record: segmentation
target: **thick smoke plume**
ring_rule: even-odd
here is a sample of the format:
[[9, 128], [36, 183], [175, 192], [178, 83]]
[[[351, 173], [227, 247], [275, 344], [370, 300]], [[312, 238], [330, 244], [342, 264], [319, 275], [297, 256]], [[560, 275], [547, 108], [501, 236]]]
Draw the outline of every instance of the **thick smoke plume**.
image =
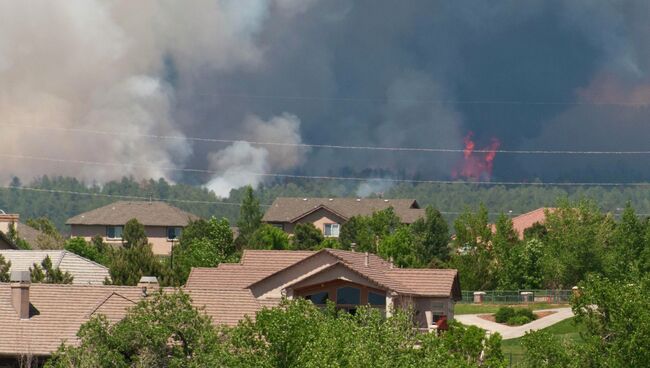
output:
[[[454, 168], [458, 177], [472, 179], [605, 181], [648, 180], [650, 161], [632, 156], [500, 155], [495, 166], [490, 155], [324, 149], [300, 150], [292, 147], [248, 144], [243, 141], [298, 142], [358, 146], [463, 148], [463, 132], [474, 131], [472, 141], [489, 143], [496, 136], [504, 149], [645, 150], [650, 82], [650, 30], [647, 25], [650, 3], [645, 0], [602, 2], [581, 0], [481, 1], [412, 0], [396, 6], [394, 0], [200, 0], [190, 1], [150, 0], [128, 1], [71, 0], [66, 1], [26, 0], [0, 2], [0, 155], [0, 182], [6, 183], [13, 174], [26, 180], [39, 175], [70, 175], [98, 183], [130, 174], [136, 178], [163, 177], [173, 180], [196, 182], [196, 174], [183, 169], [216, 170], [216, 176], [198, 178], [222, 195], [238, 185], [257, 185], [270, 174], [296, 171], [309, 175], [319, 175], [449, 179]], [[144, 138], [153, 135], [243, 140], [231, 145], [195, 140]], [[120, 132], [119, 136], [73, 132], [68, 129]], [[119, 163], [113, 166], [81, 164], [80, 160]], [[75, 162], [43, 162], [33, 157], [51, 157]], [[377, 192], [372, 180], [359, 193]]]

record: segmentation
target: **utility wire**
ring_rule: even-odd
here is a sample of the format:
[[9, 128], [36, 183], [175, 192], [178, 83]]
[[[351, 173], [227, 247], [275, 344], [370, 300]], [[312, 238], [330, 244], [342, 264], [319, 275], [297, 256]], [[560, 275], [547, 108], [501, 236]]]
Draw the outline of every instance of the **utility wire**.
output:
[[[284, 178], [316, 180], [325, 180], [354, 181], [361, 182], [374, 181], [396, 183], [411, 183], [463, 185], [488, 185], [493, 186], [497, 185], [510, 186], [594, 186], [623, 187], [627, 186], [634, 187], [645, 187], [650, 186], [650, 182], [540, 182], [488, 181], [477, 181], [437, 180], [402, 179], [369, 177], [316, 176], [312, 175], [284, 174], [280, 173], [264, 173], [241, 170], [239, 172], [254, 176]], [[78, 160], [73, 160], [45, 157], [0, 153], [0, 157], [42, 161], [61, 163], [67, 163], [98, 166], [140, 168], [149, 168], [151, 165], [137, 164], [130, 164], [111, 162], [105, 162]], [[161, 167], [158, 169], [169, 171], [188, 172], [214, 174], [223, 174], [223, 172], [213, 170], [190, 168]]]
[[[147, 138], [161, 140], [182, 140], [198, 142], [219, 143], [232, 143], [241, 142], [259, 146], [331, 149], [359, 150], [380, 151], [407, 152], [452, 153], [462, 153], [467, 152], [463, 149], [444, 148], [410, 147], [364, 146], [320, 144], [256, 141], [240, 139], [226, 139], [162, 135], [129, 133], [81, 128], [49, 127], [50, 126], [9, 123], [0, 123], [0, 126], [14, 127], [32, 130], [46, 130], [98, 135]], [[520, 154], [549, 155], [646, 155], [650, 154], [650, 150], [609, 151], [603, 150], [507, 150], [499, 149], [495, 150], [479, 149], [473, 149], [472, 152], [481, 153]]]
[[[171, 202], [181, 203], [198, 204], [241, 206], [241, 203], [232, 202], [212, 201], [192, 200], [180, 199], [160, 198], [145, 196], [122, 195], [91, 192], [84, 192], [64, 190], [48, 189], [30, 187], [16, 186], [0, 186], [0, 189], [5, 189], [27, 191], [44, 193], [78, 195], [84, 196], [101, 197], [121, 199], [150, 201]], [[270, 207], [270, 205], [259, 204], [261, 206], [266, 207]]]
[[523, 105], [529, 106], [531, 105], [590, 106], [614, 106], [637, 107], [645, 107], [650, 105], [650, 101], [633, 102], [615, 101], [604, 101], [600, 102], [594, 101], [534, 101], [512, 100], [463, 100], [423, 99], [381, 98], [351, 97], [302, 96], [292, 95], [274, 95], [218, 92], [216, 93], [200, 93], [192, 94], [192, 96], [208, 96], [232, 98], [244, 98], [257, 99], [280, 100], [311, 101], [353, 102], [382, 103], [396, 102], [425, 104], [452, 105]]

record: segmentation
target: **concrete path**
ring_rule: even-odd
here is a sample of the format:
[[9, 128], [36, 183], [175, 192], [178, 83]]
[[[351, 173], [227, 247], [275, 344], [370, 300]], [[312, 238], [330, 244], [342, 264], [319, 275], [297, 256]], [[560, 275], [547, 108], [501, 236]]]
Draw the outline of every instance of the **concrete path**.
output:
[[527, 331], [543, 329], [566, 319], [573, 317], [573, 313], [571, 308], [555, 308], [557, 309], [536, 310], [536, 312], [551, 311], [557, 312], [536, 320], [524, 325], [518, 326], [509, 326], [489, 321], [479, 317], [479, 315], [484, 315], [489, 313], [459, 315], [453, 316], [456, 320], [465, 325], [471, 325], [476, 326], [491, 332], [491, 333], [498, 332], [504, 340], [522, 337]]

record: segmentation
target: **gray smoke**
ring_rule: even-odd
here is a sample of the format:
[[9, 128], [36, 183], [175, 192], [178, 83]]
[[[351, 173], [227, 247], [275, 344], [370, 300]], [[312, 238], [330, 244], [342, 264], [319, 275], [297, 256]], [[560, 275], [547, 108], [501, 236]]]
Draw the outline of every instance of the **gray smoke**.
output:
[[[647, 109], [607, 105], [603, 102], [647, 102], [650, 98], [650, 29], [646, 26], [650, 5], [646, 0], [602, 2], [584, 0], [482, 1], [413, 0], [396, 5], [393, 0], [321, 0], [123, 1], [73, 0], [62, 2], [29, 0], [0, 3], [0, 154], [125, 163], [134, 166], [102, 166], [1, 157], [0, 181], [16, 174], [24, 179], [43, 174], [64, 174], [99, 182], [127, 175], [189, 180], [184, 168], [211, 169], [218, 174], [201, 179], [223, 197], [234, 187], [264, 182], [268, 174], [300, 171], [305, 174], [330, 175], [389, 172], [395, 177], [448, 179], [462, 155], [382, 151], [315, 149], [309, 151], [292, 146], [259, 146], [244, 141], [404, 147], [462, 148], [462, 137], [472, 130], [480, 148], [494, 137], [502, 141], [501, 149], [639, 149], [645, 146]], [[567, 180], [645, 178], [650, 162], [633, 158], [496, 155], [493, 178], [510, 180], [557, 179]], [[143, 135], [203, 137], [243, 141], [229, 145], [178, 139], [147, 139]], [[34, 126], [121, 132], [119, 136], [39, 129]], [[481, 101], [520, 101], [524, 104], [489, 104]], [[525, 104], [529, 102], [570, 102], [566, 104]]]

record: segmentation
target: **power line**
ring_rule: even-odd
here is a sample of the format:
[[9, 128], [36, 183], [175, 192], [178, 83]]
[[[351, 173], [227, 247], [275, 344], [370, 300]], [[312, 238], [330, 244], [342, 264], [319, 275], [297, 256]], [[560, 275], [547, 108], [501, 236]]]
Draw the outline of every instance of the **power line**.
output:
[[524, 105], [528, 106], [532, 105], [571, 106], [612, 106], [635, 107], [646, 107], [650, 105], [650, 101], [646, 102], [604, 101], [600, 102], [594, 101], [535, 101], [513, 100], [454, 100], [432, 99], [373, 98], [361, 97], [337, 97], [315, 96], [279, 95], [249, 94], [243, 93], [197, 93], [192, 96], [208, 96], [232, 98], [266, 99], [273, 100], [316, 101], [349, 102], [376, 103], [384, 103], [395, 102], [425, 104], [452, 105]]
[[[464, 153], [465, 149], [443, 148], [411, 147], [367, 146], [317, 144], [278, 142], [256, 141], [240, 139], [226, 139], [162, 135], [130, 133], [80, 128], [51, 127], [40, 125], [32, 125], [9, 123], [0, 123], [0, 126], [16, 127], [26, 129], [37, 129], [87, 134], [130, 137], [135, 137], [162, 140], [182, 140], [198, 142], [219, 143], [225, 143], [229, 144], [234, 143], [241, 142], [259, 146], [293, 147], [302, 148], [336, 149], [381, 151], [406, 152], [455, 153]], [[481, 153], [520, 154], [549, 155], [646, 155], [650, 154], [650, 150], [611, 151], [599, 150], [507, 150], [499, 149], [495, 150], [477, 149], [473, 149], [472, 152]]]
[[[55, 194], [63, 194], [110, 198], [134, 200], [151, 201], [170, 202], [194, 204], [226, 205], [237, 206], [241, 206], [241, 203], [230, 202], [212, 201], [191, 200], [181, 199], [160, 198], [152, 197], [127, 195], [109, 194], [102, 193], [84, 192], [64, 190], [48, 189], [18, 186], [0, 186], [0, 189], [4, 189], [28, 191]], [[269, 205], [260, 204], [260, 206], [269, 207]]]
[[[285, 174], [279, 173], [265, 173], [253, 172], [241, 170], [240, 173], [244, 173], [252, 176], [284, 178], [314, 180], [328, 180], [349, 181], [366, 182], [370, 181], [396, 183], [433, 184], [468, 185], [485, 185], [494, 186], [498, 185], [507, 186], [602, 186], [615, 187], [643, 187], [650, 186], [650, 182], [540, 182], [486, 181], [476, 181], [436, 180], [403, 179], [368, 177], [317, 176], [313, 175]], [[141, 168], [149, 168], [151, 165], [118, 163], [112, 162], [103, 162], [79, 160], [73, 160], [44, 157], [0, 153], [0, 157], [43, 161], [61, 163], [68, 163], [99, 166], [118, 167]], [[158, 169], [169, 171], [203, 173], [217, 175], [224, 173], [213, 170], [189, 168], [161, 167]]]

